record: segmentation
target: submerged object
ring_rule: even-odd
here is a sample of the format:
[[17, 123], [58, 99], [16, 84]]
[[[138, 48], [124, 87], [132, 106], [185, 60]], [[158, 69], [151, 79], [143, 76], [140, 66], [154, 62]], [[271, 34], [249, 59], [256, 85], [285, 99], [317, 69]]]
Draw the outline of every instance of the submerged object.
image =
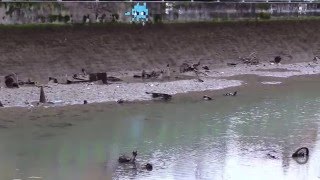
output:
[[296, 150], [295, 154], [294, 152], [292, 156], [293, 158], [300, 157], [305, 157], [309, 156], [309, 149], [305, 147], [302, 147], [298, 149], [299, 150]]
[[225, 96], [236, 96], [237, 95], [237, 91], [236, 91], [232, 93], [230, 92], [223, 95]]
[[135, 161], [135, 159], [137, 155], [137, 151], [133, 151], [132, 153], [132, 157], [131, 158], [125, 155], [120, 156], [118, 160], [119, 163], [134, 163]]
[[204, 95], [203, 98], [205, 100], [212, 100], [212, 98], [206, 95]]

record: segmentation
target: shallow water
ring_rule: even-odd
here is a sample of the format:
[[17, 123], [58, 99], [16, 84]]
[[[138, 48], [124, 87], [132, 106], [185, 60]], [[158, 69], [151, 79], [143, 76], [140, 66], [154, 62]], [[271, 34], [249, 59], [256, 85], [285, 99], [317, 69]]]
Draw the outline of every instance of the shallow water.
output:
[[[19, 125], [7, 128], [0, 128], [0, 179], [28, 179], [65, 180], [134, 179], [241, 179], [247, 180], [266, 179], [286, 179], [290, 180], [301, 179], [320, 179], [320, 144], [318, 128], [320, 121], [320, 103], [319, 86], [313, 82], [299, 82], [294, 85], [263, 85], [259, 92], [245, 91], [240, 92], [238, 97], [220, 97], [213, 101], [184, 101], [168, 103], [154, 103], [129, 105], [110, 107], [103, 106], [93, 109], [80, 108], [76, 111], [61, 110], [49, 115], [37, 115], [32, 111], [25, 114], [17, 124]], [[302, 145], [310, 148], [310, 158], [306, 164], [298, 164], [290, 155]], [[131, 165], [119, 165], [116, 160], [122, 152], [129, 155], [132, 150], [138, 150], [137, 164], [135, 168]], [[155, 166], [152, 172], [141, 169], [141, 165], [148, 162]], [[14, 120], [9, 116], [6, 121]], [[265, 87], [282, 87], [280, 88], [263, 88]], [[28, 121], [32, 123], [18, 123]], [[61, 121], [65, 124], [56, 124]]]

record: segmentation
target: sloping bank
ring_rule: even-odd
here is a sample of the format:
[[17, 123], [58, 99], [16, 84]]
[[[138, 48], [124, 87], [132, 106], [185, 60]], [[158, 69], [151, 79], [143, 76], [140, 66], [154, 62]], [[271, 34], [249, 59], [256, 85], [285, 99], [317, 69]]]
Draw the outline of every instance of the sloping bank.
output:
[[52, 26], [40, 25], [0, 26], [0, 65], [1, 69], [0, 76], [15, 72], [21, 77], [29, 77], [35, 80], [43, 80], [47, 81], [49, 76], [54, 76], [67, 74], [71, 75], [84, 68], [92, 72], [111, 72], [161, 68], [169, 64], [173, 67], [178, 67], [185, 61], [194, 63], [200, 60], [202, 64], [208, 64], [213, 68], [230, 61], [247, 56], [254, 51], [261, 62], [271, 60], [277, 55], [282, 56], [284, 62], [290, 63], [308, 61], [320, 53], [320, 25], [319, 20], [312, 20], [294, 21], [287, 21], [245, 22], [205, 23], [161, 24], [143, 26], [122, 24], [112, 24], [81, 26]]

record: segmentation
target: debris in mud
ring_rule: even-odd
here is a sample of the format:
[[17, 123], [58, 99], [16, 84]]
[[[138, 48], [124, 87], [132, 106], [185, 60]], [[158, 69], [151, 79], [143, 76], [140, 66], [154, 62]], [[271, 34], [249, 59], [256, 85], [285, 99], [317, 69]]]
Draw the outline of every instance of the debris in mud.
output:
[[190, 64], [184, 63], [180, 66], [180, 73], [182, 73], [189, 72], [194, 70], [194, 68], [189, 65]]
[[53, 123], [49, 124], [49, 127], [55, 127], [60, 128], [69, 127], [73, 125], [74, 124], [70, 123], [63, 122], [61, 123]]
[[242, 62], [242, 63], [250, 65], [255, 65], [259, 64], [259, 60], [255, 55], [256, 53], [255, 52], [251, 53], [248, 57], [240, 58], [239, 58]]
[[107, 84], [107, 73], [91, 73], [90, 75], [89, 73], [89, 78], [90, 82], [97, 81], [101, 80], [103, 84]]
[[146, 94], [152, 94], [152, 98], [159, 98], [164, 100], [168, 100], [172, 99], [172, 95], [162, 93], [158, 93], [146, 92]]
[[151, 71], [151, 73], [147, 73], [144, 69], [141, 74], [141, 76], [139, 75], [133, 75], [134, 78], [151, 79], [149, 78], [159, 78], [163, 73], [163, 71]]
[[320, 61], [320, 57], [316, 56], [313, 58], [313, 61], [314, 63], [318, 63]]
[[49, 77], [49, 82], [58, 83], [58, 82], [57, 78], [51, 77]]
[[198, 66], [200, 66], [200, 61], [197, 63], [192, 65], [192, 66], [194, 70], [198, 70]]
[[207, 66], [206, 66], [201, 67], [205, 70], [209, 71], [209, 67]]
[[4, 107], [4, 106], [0, 100], [0, 107]]
[[85, 99], [83, 104], [88, 104], [88, 101], [86, 100]]
[[230, 92], [223, 95], [225, 96], [236, 96], [237, 95], [237, 91], [236, 91], [232, 93]]
[[29, 78], [27, 81], [20, 81], [19, 79], [18, 84], [21, 85], [36, 85], [36, 82], [35, 81], [31, 81]]
[[274, 59], [274, 63], [276, 63], [276, 64], [280, 63], [280, 62], [282, 58], [280, 56], [276, 56]]
[[114, 82], [118, 82], [122, 81], [122, 79], [115, 77], [111, 76], [107, 76], [107, 81]]
[[8, 88], [19, 88], [18, 79], [17, 75], [13, 73], [14, 74], [12, 74], [5, 76], [5, 83]]
[[277, 156], [270, 153], [268, 153], [267, 156], [268, 158], [273, 159], [279, 159]]
[[227, 66], [236, 66], [238, 64], [236, 63], [227, 63]]
[[46, 103], [46, 99], [43, 87], [42, 85], [40, 88], [40, 98], [39, 102], [42, 103]]

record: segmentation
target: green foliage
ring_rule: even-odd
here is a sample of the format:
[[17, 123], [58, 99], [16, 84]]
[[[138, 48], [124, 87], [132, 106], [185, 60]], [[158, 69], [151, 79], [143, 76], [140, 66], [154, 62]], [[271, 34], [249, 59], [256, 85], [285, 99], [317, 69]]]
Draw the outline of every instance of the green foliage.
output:
[[119, 14], [115, 13], [111, 15], [112, 17], [112, 22], [114, 22], [118, 21], [119, 17]]
[[45, 16], [41, 15], [38, 15], [38, 19], [40, 19], [41, 23], [44, 23], [46, 20]]
[[271, 5], [272, 4], [264, 3], [259, 3], [258, 5], [257, 3], [257, 8], [262, 10], [266, 10], [270, 9]]
[[70, 16], [69, 15], [65, 15], [64, 18], [64, 22], [67, 23], [70, 21]]
[[153, 18], [155, 24], [156, 23], [162, 23], [162, 15], [160, 14], [155, 14]]
[[271, 18], [271, 15], [268, 13], [262, 12], [261, 13], [260, 12], [258, 16], [260, 19], [267, 20]]
[[58, 18], [58, 15], [51, 15], [51, 13], [48, 17], [48, 21], [51, 23], [56, 22]]

